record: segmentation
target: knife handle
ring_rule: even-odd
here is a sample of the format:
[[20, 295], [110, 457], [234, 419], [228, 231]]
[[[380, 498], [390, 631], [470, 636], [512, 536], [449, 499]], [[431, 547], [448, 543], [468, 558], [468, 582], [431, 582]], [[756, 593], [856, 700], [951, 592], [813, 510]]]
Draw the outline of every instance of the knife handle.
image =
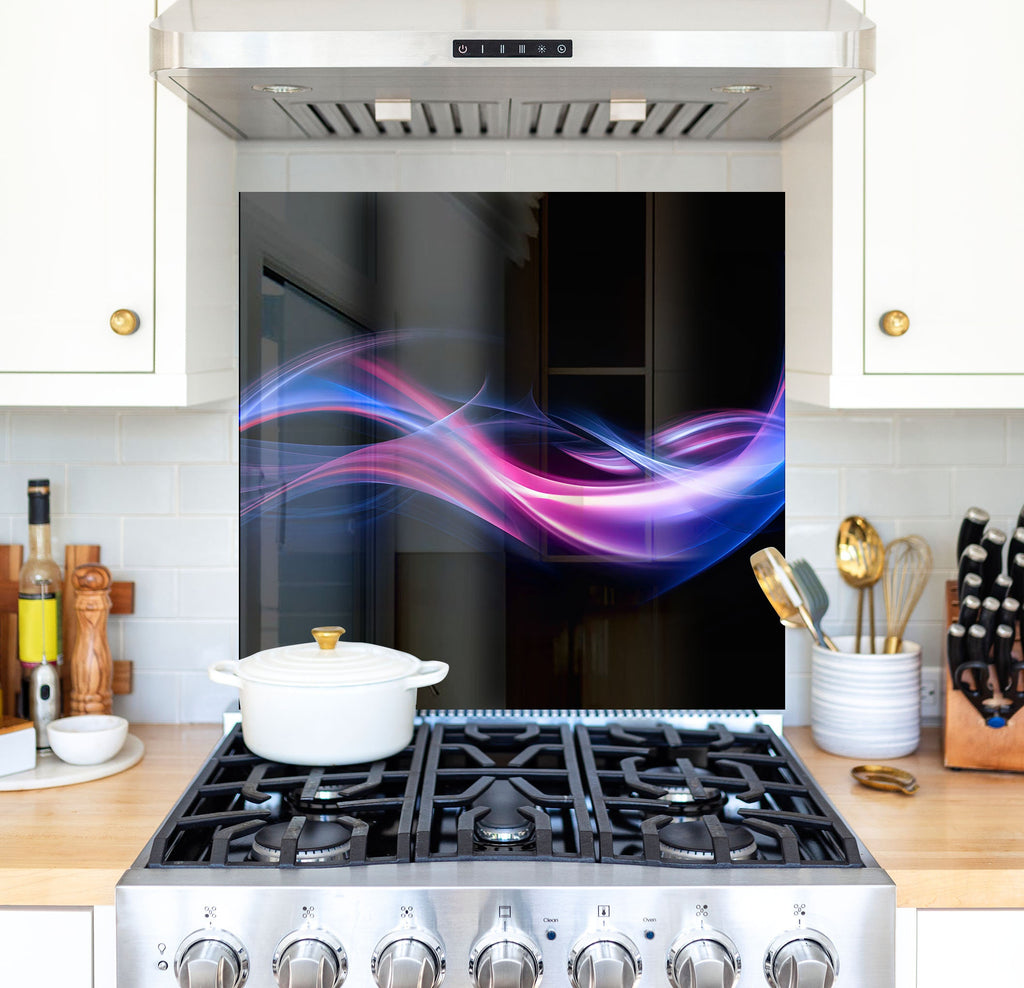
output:
[[985, 629], [985, 654], [989, 654], [1002, 605], [996, 598], [989, 596], [982, 601], [981, 609], [976, 623]]
[[1024, 553], [1024, 526], [1018, 526], [1013, 533], [1007, 548], [1006, 560], [1008, 569], [1014, 557], [1020, 553]]
[[1003, 551], [1007, 541], [1007, 534], [1000, 529], [990, 528], [984, 534], [980, 544], [988, 554], [983, 566], [982, 576], [986, 587], [991, 587], [995, 578], [1003, 571]]
[[1011, 625], [1001, 624], [996, 627], [995, 640], [994, 662], [999, 689], [1006, 695], [1010, 692], [1010, 670], [1012, 662], [1011, 651], [1014, 643], [1015, 631]]
[[961, 599], [963, 595], [964, 580], [967, 574], [973, 573], [982, 579], [982, 586], [984, 586], [984, 569], [988, 554], [986, 550], [977, 544], [969, 544], [964, 550], [959, 560], [957, 581]]
[[977, 622], [980, 613], [981, 605], [981, 599], [973, 594], [969, 594], [962, 598], [958, 618], [958, 623], [966, 628]]
[[989, 595], [1001, 601], [1008, 596], [1013, 596], [1009, 593], [1012, 588], [1012, 579], [1005, 574], [999, 573], [994, 579], [989, 589]]
[[1024, 507], [1023, 505], [1018, 515], [1016, 528], [1020, 528], [1024, 527]]
[[1015, 555], [1010, 562], [1009, 567], [1009, 573], [1012, 583], [1011, 593], [1017, 600], [1024, 600], [1024, 552]]
[[956, 675], [957, 670], [965, 660], [965, 645], [966, 627], [960, 623], [954, 623], [948, 628], [946, 645], [948, 666], [952, 680], [952, 686], [955, 690], [960, 688]]
[[[990, 519], [989, 513], [980, 507], [969, 507], [965, 513], [959, 530], [956, 550], [958, 561], [967, 545], [979, 542], [986, 526]], [[1024, 508], [1022, 508], [1022, 517], [1024, 517]], [[1024, 525], [1024, 520], [1019, 524]]]
[[[961, 664], [957, 670], [956, 679], [961, 685], [962, 690], [970, 696], [984, 699], [993, 695], [989, 684], [987, 631], [979, 622], [968, 629], [966, 647], [967, 662]], [[971, 671], [975, 685], [973, 690], [969, 690], [963, 683], [962, 674], [965, 669]]]
[[1000, 625], [1008, 625], [1012, 629], [1014, 628], [1018, 619], [1020, 611], [1020, 602], [1015, 598], [1007, 596], [1002, 602], [997, 622], [997, 627]]

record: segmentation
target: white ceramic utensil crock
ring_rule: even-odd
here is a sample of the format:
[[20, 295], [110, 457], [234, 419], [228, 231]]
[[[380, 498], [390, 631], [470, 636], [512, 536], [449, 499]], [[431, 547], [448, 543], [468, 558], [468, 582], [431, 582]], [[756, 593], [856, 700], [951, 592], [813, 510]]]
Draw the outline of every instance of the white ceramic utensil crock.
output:
[[438, 661], [423, 661], [410, 654], [367, 643], [337, 641], [344, 628], [313, 628], [315, 642], [269, 649], [238, 661], [226, 660], [209, 666], [212, 681], [239, 688], [243, 739], [252, 752], [270, 760], [305, 766], [354, 764], [379, 759], [400, 751], [412, 738], [417, 688], [438, 683], [448, 674], [448, 664]]

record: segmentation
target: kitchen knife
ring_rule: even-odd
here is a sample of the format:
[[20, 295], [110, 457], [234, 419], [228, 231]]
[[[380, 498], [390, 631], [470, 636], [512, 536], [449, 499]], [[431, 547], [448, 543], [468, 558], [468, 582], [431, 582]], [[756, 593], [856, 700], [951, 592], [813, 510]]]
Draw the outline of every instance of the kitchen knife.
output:
[[983, 599], [976, 626], [983, 627], [985, 634], [985, 653], [988, 654], [991, 647], [1001, 608], [1001, 602], [992, 596]]
[[[957, 582], [960, 589], [964, 586], [964, 578], [969, 573], [973, 573], [981, 577], [984, 585], [983, 571], [988, 554], [984, 548], [977, 544], [971, 544], [966, 546], [959, 559], [958, 576]], [[963, 594], [958, 594], [962, 598]]]
[[965, 626], [959, 623], [953, 623], [947, 631], [947, 660], [954, 690], [960, 688], [956, 675], [957, 670], [964, 662], [966, 657], [965, 650], [965, 642], [966, 630]]
[[[967, 661], [957, 668], [956, 681], [963, 692], [974, 699], [984, 700], [993, 696], [989, 683], [989, 671], [987, 658], [986, 633], [982, 625], [977, 624], [968, 629], [966, 644]], [[962, 678], [965, 671], [972, 675], [974, 682], [973, 689], [969, 688]]]
[[983, 564], [982, 575], [985, 587], [990, 589], [996, 576], [1003, 572], [1003, 550], [1007, 542], [1007, 536], [1004, 531], [994, 528], [990, 528], [984, 534], [980, 543], [981, 547], [989, 554]]
[[995, 577], [989, 590], [989, 595], [1001, 601], [1009, 595], [1012, 587], [1012, 579], [1002, 572]]
[[1000, 625], [1008, 625], [1012, 628], [1015, 627], [1020, 611], [1020, 602], [1015, 598], [1008, 596], [1002, 600], [1000, 610], [997, 621], [997, 627]]
[[1018, 526], [1013, 533], [1009, 543], [1006, 555], [1007, 571], [1009, 568], [1010, 564], [1015, 556], [1019, 553], [1024, 553], [1024, 527]]
[[970, 595], [976, 596], [979, 602], [984, 595], [982, 591], [982, 577], [976, 573], [969, 573], [964, 576], [963, 583], [959, 585], [959, 592], [958, 599], [963, 599]]
[[1014, 643], [1015, 631], [1011, 625], [1001, 624], [996, 627], [995, 638], [994, 665], [996, 672], [996, 678], [1000, 689], [1005, 695], [1009, 693], [1011, 687], [1010, 678], [1010, 671], [1012, 660], [1011, 652]]
[[962, 599], [957, 621], [966, 628], [976, 623], [980, 614], [981, 604], [980, 598], [972, 594], [968, 594]]
[[1016, 527], [1019, 528], [1024, 527], [1024, 507], [1023, 505], [1018, 515], [1017, 523]]
[[[989, 513], [980, 507], [970, 507], [965, 513], [959, 530], [957, 544], [957, 560], [961, 557], [965, 548], [969, 545], [978, 543], [990, 518]], [[1021, 512], [1024, 514], [1024, 507]]]
[[1019, 553], [1013, 557], [1009, 565], [1009, 575], [1012, 581], [1012, 585], [1011, 592], [1012, 596], [1019, 600], [1024, 600], [1024, 553]]

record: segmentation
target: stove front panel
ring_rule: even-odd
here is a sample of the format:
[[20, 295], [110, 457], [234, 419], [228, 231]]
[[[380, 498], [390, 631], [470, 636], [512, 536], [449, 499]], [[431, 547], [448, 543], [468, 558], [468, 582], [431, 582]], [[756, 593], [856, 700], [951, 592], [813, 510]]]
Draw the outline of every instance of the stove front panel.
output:
[[[136, 988], [173, 988], [184, 944], [217, 938], [243, 948], [248, 988], [275, 988], [283, 948], [300, 940], [318, 940], [341, 950], [348, 988], [374, 988], [390, 946], [412, 944], [433, 956], [447, 986], [480, 985], [480, 966], [489, 946], [502, 945], [542, 971], [544, 988], [579, 988], [571, 978], [594, 948], [621, 954], [634, 963], [644, 986], [669, 986], [672, 960], [691, 941], [714, 940], [734, 951], [746, 985], [770, 984], [764, 972], [765, 957], [789, 941], [808, 940], [834, 952], [843, 988], [893, 988], [895, 886], [875, 867], [844, 874], [841, 886], [820, 871], [703, 870], [686, 872], [541, 863], [523, 870], [490, 863], [455, 863], [318, 871], [315, 884], [295, 870], [227, 877], [196, 870], [175, 873], [173, 886], [161, 883], [168, 873], [131, 872], [117, 889], [119, 984]], [[515, 871], [519, 884], [506, 881]]]

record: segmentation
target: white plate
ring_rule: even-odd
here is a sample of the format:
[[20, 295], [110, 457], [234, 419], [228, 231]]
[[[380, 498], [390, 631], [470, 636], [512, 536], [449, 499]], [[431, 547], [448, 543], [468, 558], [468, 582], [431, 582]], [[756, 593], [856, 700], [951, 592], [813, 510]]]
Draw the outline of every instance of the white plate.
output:
[[123, 746], [116, 756], [103, 763], [91, 765], [74, 765], [64, 762], [51, 752], [38, 753], [35, 769], [0, 777], [0, 791], [9, 791], [39, 789], [82, 783], [106, 777], [128, 769], [141, 760], [144, 752], [144, 746], [141, 740], [129, 733]]

